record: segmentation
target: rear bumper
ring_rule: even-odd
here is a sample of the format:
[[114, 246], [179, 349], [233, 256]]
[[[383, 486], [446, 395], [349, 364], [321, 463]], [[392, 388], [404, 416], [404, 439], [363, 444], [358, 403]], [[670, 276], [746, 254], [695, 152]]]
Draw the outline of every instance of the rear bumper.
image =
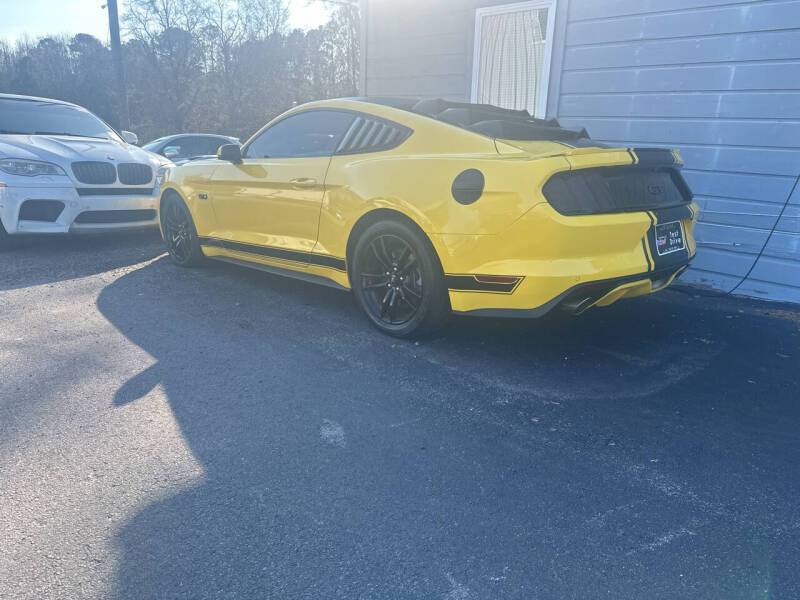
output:
[[581, 314], [593, 306], [606, 306], [624, 298], [631, 298], [656, 292], [666, 288], [688, 268], [688, 263], [677, 268], [671, 268], [657, 272], [643, 273], [624, 277], [590, 282], [576, 285], [539, 307], [528, 309], [478, 309], [467, 311], [453, 311], [459, 314], [470, 316], [504, 318], [538, 318], [555, 309], [560, 309], [575, 315]]
[[[693, 230], [697, 212], [696, 204], [655, 211], [584, 216], [563, 216], [544, 202], [530, 211], [501, 235], [479, 236], [430, 235], [447, 276], [451, 305], [454, 312], [482, 316], [538, 317], [559, 306], [576, 314], [596, 305], [605, 306], [618, 300], [651, 293], [664, 288], [685, 270], [695, 253]], [[681, 221], [686, 249], [659, 257], [655, 249], [656, 224]], [[516, 277], [519, 281], [512, 285], [483, 285], [474, 275]]]
[[[158, 195], [79, 196], [74, 187], [27, 187], [10, 185], [0, 188], [0, 218], [8, 234], [33, 234], [86, 233], [144, 228], [157, 226], [156, 210]], [[47, 202], [46, 210], [39, 209], [45, 205], [39, 201]]]

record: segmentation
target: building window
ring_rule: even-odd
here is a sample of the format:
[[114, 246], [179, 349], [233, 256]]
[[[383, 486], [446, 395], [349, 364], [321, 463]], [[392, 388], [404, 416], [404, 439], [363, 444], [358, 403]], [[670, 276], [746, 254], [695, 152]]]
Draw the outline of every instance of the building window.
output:
[[555, 0], [544, 0], [483, 8], [476, 10], [476, 24], [473, 72], [472, 101], [489, 104], [511, 109], [526, 110], [536, 117], [545, 118], [555, 15]]

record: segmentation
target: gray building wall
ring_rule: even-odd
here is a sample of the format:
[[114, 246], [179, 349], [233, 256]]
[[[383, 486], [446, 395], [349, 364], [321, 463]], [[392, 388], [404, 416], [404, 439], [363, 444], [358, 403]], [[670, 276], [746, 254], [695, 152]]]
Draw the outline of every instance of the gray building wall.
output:
[[[685, 175], [702, 210], [696, 233], [700, 252], [684, 280], [763, 298], [800, 302], [800, 160], [800, 0], [739, 1], [735, 0], [558, 0], [548, 101], [548, 116], [554, 116], [567, 126], [582, 125], [599, 141], [628, 145], [678, 147], [686, 162]], [[468, 101], [471, 93], [475, 8], [512, 3], [507, 0], [369, 0], [365, 11], [366, 39], [363, 75], [366, 95], [429, 96]]]

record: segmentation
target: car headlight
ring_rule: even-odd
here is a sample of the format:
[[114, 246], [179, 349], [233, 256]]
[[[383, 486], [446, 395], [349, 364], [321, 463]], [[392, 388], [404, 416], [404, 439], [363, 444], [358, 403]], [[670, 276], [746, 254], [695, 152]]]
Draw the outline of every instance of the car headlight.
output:
[[0, 159], [0, 170], [12, 175], [25, 176], [32, 177], [42, 175], [66, 175], [63, 169], [56, 164], [33, 160], [10, 158], [5, 159]]
[[156, 175], [155, 182], [155, 189], [160, 190], [161, 185], [167, 169], [168, 169], [175, 165], [169, 164], [162, 164], [158, 169]]

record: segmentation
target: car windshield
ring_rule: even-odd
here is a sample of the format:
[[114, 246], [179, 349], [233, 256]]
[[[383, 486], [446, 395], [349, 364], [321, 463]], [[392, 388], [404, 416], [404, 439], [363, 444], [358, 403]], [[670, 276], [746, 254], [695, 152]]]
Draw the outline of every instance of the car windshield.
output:
[[1, 98], [0, 103], [0, 134], [45, 135], [59, 135], [120, 140], [116, 133], [100, 119], [84, 109], [68, 105], [39, 100]]

